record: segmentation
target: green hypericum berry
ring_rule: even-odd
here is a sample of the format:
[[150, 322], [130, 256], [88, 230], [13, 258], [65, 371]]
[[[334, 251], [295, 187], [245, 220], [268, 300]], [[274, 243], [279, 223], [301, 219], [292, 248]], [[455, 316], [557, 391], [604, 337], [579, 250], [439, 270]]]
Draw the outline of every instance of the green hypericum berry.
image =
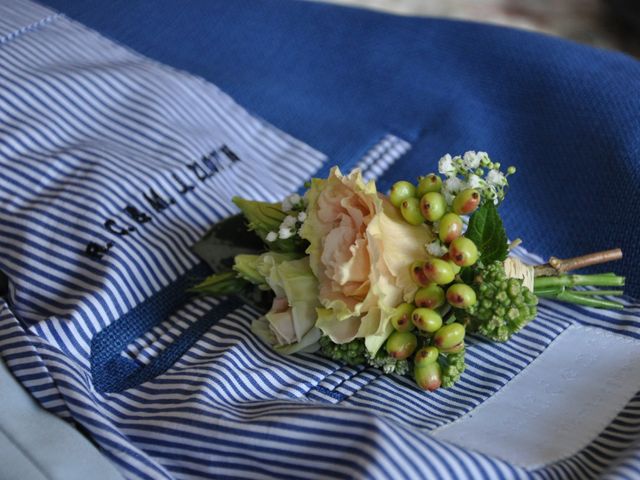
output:
[[478, 191], [474, 189], [465, 189], [456, 195], [453, 202], [452, 207], [454, 212], [459, 215], [469, 215], [478, 208], [481, 199], [480, 195]]
[[414, 303], [419, 307], [424, 307], [434, 309], [439, 307], [445, 303], [445, 292], [441, 287], [434, 283], [432, 283], [418, 290], [415, 296]]
[[438, 230], [439, 237], [442, 243], [448, 244], [457, 238], [462, 234], [463, 224], [462, 220], [456, 213], [446, 213], [440, 220]]
[[403, 200], [400, 205], [401, 213], [403, 217], [409, 224], [414, 225], [419, 225], [423, 223], [425, 219], [422, 215], [420, 208], [420, 203], [418, 199], [411, 197]]
[[420, 178], [417, 189], [417, 197], [422, 197], [425, 193], [432, 192], [440, 192], [442, 185], [442, 179], [437, 175], [433, 173], [428, 175]]
[[414, 377], [418, 386], [424, 390], [433, 391], [440, 387], [442, 383], [442, 372], [439, 363], [435, 362], [414, 369]]
[[460, 272], [462, 267], [461, 267], [453, 262], [450, 257], [449, 253], [447, 252], [444, 256], [440, 257], [444, 260], [448, 261], [455, 275], [456, 275]]
[[404, 332], [412, 330], [414, 326], [411, 319], [413, 312], [415, 308], [414, 305], [408, 303], [404, 303], [396, 307], [393, 313], [390, 318], [390, 320], [395, 330], [402, 332]]
[[416, 193], [416, 188], [412, 183], [405, 181], [398, 181], [393, 185], [391, 189], [389, 198], [391, 202], [394, 206], [399, 207], [404, 200], [408, 198], [415, 197]]
[[432, 346], [428, 346], [422, 348], [415, 353], [414, 358], [414, 364], [416, 368], [422, 367], [428, 364], [436, 362], [439, 356], [439, 352], [437, 348]]
[[463, 341], [449, 348], [443, 348], [439, 351], [444, 354], [458, 353], [464, 350], [465, 346], [464, 341]]
[[413, 311], [412, 318], [413, 324], [420, 330], [428, 333], [432, 333], [438, 331], [442, 327], [443, 321], [439, 313], [434, 310], [427, 308], [417, 308]]
[[406, 359], [414, 352], [417, 346], [417, 337], [413, 334], [409, 332], [404, 332], [394, 331], [389, 337], [386, 342], [386, 350], [390, 356], [398, 360]]
[[459, 237], [452, 242], [449, 248], [449, 256], [452, 261], [462, 267], [472, 266], [478, 259], [478, 251], [474, 241], [464, 237]]
[[447, 205], [444, 197], [441, 193], [435, 192], [426, 192], [421, 198], [420, 203], [420, 207], [422, 215], [425, 219], [431, 222], [437, 221], [445, 214]]
[[475, 304], [477, 300], [476, 294], [472, 287], [466, 284], [459, 283], [450, 286], [447, 291], [446, 294], [447, 301], [453, 306], [457, 308], [465, 309]]
[[420, 261], [414, 261], [410, 267], [410, 274], [412, 279], [417, 285], [424, 286], [428, 285], [430, 282], [426, 275], [424, 271], [424, 262]]
[[441, 349], [450, 349], [463, 342], [465, 334], [465, 327], [459, 323], [456, 322], [449, 324], [442, 327], [436, 332], [433, 339], [435, 346]]
[[455, 277], [455, 275], [448, 261], [436, 258], [431, 258], [424, 263], [424, 273], [428, 280], [440, 285], [445, 285], [452, 282]]

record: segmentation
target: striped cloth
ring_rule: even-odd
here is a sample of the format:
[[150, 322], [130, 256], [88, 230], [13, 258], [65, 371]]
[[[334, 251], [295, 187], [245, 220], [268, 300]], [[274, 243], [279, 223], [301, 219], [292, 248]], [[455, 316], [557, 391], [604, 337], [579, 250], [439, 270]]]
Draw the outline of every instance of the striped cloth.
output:
[[[324, 155], [253, 116], [210, 83], [143, 58], [61, 15], [26, 1], [0, 0], [0, 269], [10, 277], [10, 299], [0, 305], [0, 354], [15, 376], [47, 410], [79, 426], [127, 478], [585, 478], [601, 475], [627, 479], [640, 474], [640, 394], [637, 390], [638, 366], [624, 365], [623, 372], [632, 384], [614, 384], [608, 394], [621, 406], [595, 435], [582, 439], [569, 454], [549, 462], [517, 464], [508, 450], [496, 455], [441, 438], [440, 432], [481, 412], [540, 361], [568, 331], [587, 328], [612, 334], [611, 345], [634, 349], [640, 336], [640, 307], [631, 298], [624, 313], [606, 313], [542, 302], [538, 318], [506, 344], [489, 344], [476, 337], [468, 340], [467, 370], [456, 387], [429, 394], [417, 390], [410, 379], [386, 376], [371, 368], [350, 368], [311, 354], [280, 357], [250, 332], [250, 323], [260, 312], [226, 300], [184, 299], [183, 288], [199, 273], [198, 260], [189, 250], [212, 223], [232, 213], [231, 195], [276, 200], [299, 188], [307, 178], [330, 161]], [[411, 147], [408, 142], [390, 133], [358, 160], [368, 178], [382, 174]], [[589, 353], [589, 345], [576, 345], [576, 357]], [[580, 415], [580, 407], [570, 404], [566, 414]], [[524, 259], [536, 263], [541, 259], [519, 250]], [[565, 393], [571, 399], [571, 378]], [[534, 414], [526, 421], [541, 422]]]

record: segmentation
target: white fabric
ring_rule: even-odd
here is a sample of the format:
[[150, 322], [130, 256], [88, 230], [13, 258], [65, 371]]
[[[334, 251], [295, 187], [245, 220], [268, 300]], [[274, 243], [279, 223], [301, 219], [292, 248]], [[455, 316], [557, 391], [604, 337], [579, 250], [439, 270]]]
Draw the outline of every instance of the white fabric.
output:
[[594, 328], [573, 325], [566, 330], [525, 370], [477, 409], [456, 421], [437, 430], [434, 435], [440, 439], [450, 441], [460, 446], [473, 449], [523, 467], [538, 467], [567, 457], [581, 450], [609, 424], [635, 394], [640, 384], [640, 341]]

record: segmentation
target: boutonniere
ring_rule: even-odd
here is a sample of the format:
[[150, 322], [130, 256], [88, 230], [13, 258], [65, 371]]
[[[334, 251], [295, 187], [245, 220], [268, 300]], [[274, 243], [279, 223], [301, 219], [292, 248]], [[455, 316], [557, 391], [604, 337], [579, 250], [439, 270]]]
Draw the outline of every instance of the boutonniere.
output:
[[251, 242], [261, 250], [235, 255], [232, 267], [207, 278], [193, 290], [208, 295], [226, 295], [239, 292], [268, 298], [269, 310], [253, 322], [252, 331], [281, 354], [313, 351], [353, 366], [368, 365], [382, 369], [386, 374], [412, 375], [420, 389], [431, 390], [452, 386], [464, 372], [465, 334], [476, 333], [496, 342], [504, 342], [535, 318], [540, 297], [605, 309], [622, 309], [622, 304], [603, 297], [621, 295], [625, 278], [614, 274], [574, 275], [569, 271], [621, 258], [621, 251], [614, 250], [563, 260], [553, 258], [545, 265], [529, 266], [510, 254], [519, 239], [510, 243], [497, 208], [506, 196], [514, 166], [504, 171], [483, 152], [468, 152], [461, 156], [444, 155], [438, 163], [438, 172], [419, 177], [416, 182], [397, 181], [387, 195], [378, 192], [374, 181], [365, 182], [359, 169], [345, 175], [335, 166], [327, 178], [312, 178], [303, 195], [293, 195], [276, 204], [237, 198], [233, 200], [247, 221], [237, 238], [255, 237]]

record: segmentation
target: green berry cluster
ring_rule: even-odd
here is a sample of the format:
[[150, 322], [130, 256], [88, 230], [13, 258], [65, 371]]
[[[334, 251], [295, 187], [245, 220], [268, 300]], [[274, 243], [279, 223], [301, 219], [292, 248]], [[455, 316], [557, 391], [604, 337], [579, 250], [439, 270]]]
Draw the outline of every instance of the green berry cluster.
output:
[[367, 362], [367, 352], [363, 339], [355, 339], [350, 342], [342, 344], [333, 343], [327, 335], [320, 338], [320, 350], [323, 355], [334, 360], [345, 363], [351, 366], [355, 366], [363, 364]]
[[492, 340], [504, 342], [513, 334], [523, 327], [536, 316], [538, 299], [536, 295], [523, 285], [521, 279], [507, 277], [502, 263], [498, 261], [478, 270], [473, 285], [477, 295], [477, 302], [464, 313], [471, 319], [469, 328]]
[[324, 356], [351, 366], [363, 365], [367, 364], [382, 370], [387, 374], [391, 374], [406, 375], [409, 371], [409, 362], [405, 359], [397, 358], [391, 355], [385, 350], [380, 350], [374, 357], [370, 356], [365, 347], [364, 339], [360, 338], [355, 339], [350, 342], [342, 344], [334, 344], [328, 336], [324, 336], [320, 338], [320, 351]]
[[465, 369], [465, 351], [463, 350], [457, 353], [452, 353], [446, 356], [444, 360], [445, 365], [442, 371], [442, 387], [448, 388], [454, 385], [459, 379]]

